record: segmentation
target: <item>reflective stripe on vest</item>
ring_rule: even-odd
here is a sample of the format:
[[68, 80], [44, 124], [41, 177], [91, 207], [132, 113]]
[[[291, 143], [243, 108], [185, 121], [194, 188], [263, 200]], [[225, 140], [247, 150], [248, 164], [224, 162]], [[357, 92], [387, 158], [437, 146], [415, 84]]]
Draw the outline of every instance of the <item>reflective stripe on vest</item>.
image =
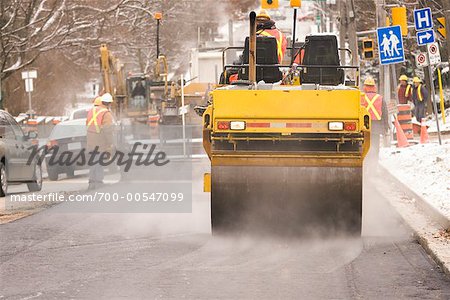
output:
[[283, 36], [281, 32], [275, 29], [269, 29], [275, 33], [277, 33], [276, 36], [270, 32], [264, 30], [258, 33], [260, 35], [270, 37], [275, 37], [275, 38], [277, 42], [277, 51], [279, 63], [281, 63], [284, 55], [282, 46], [283, 42]]
[[422, 88], [422, 84], [419, 84], [418, 89], [417, 87], [418, 99], [419, 101], [423, 101], [423, 96], [421, 90]]
[[87, 126], [88, 126], [87, 130], [91, 132], [101, 133], [101, 128], [100, 126], [102, 123], [103, 118], [104, 114], [108, 111], [108, 109], [100, 107], [94, 107], [89, 111], [87, 119]]
[[366, 107], [368, 111], [371, 115], [371, 119], [374, 120], [381, 120], [382, 111], [381, 110], [382, 105], [382, 101], [379, 94], [377, 94], [371, 99], [366, 95], [368, 94], [364, 94], [364, 98], [367, 105]]
[[410, 93], [411, 87], [408, 83], [405, 90], [405, 97], [408, 97], [409, 93]]

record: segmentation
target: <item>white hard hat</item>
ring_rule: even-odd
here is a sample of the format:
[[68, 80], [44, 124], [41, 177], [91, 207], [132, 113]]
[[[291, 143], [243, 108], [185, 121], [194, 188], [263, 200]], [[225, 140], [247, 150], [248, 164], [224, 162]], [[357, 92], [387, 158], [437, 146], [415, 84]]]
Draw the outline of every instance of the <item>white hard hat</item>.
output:
[[111, 94], [110, 93], [106, 93], [104, 94], [103, 94], [101, 98], [102, 98], [102, 102], [108, 103], [112, 103], [113, 102], [113, 98]]

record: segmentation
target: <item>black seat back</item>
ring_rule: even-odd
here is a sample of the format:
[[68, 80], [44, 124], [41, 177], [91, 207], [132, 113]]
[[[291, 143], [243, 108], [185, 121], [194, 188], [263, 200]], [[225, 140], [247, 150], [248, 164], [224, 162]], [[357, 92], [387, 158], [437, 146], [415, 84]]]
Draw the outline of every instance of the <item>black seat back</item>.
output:
[[[256, 45], [257, 49], [256, 56], [256, 60], [258, 65], [268, 65], [266, 66], [257, 67], [256, 72], [257, 82], [262, 80], [267, 83], [272, 83], [280, 81], [282, 78], [282, 74], [279, 69], [278, 64], [277, 42], [275, 37], [257, 36], [257, 40]], [[245, 46], [243, 54], [243, 64], [249, 64], [249, 38], [247, 37], [245, 41]], [[248, 80], [248, 67], [245, 67], [240, 70], [239, 75], [239, 79]]]
[[336, 66], [336, 68], [306, 68], [301, 71], [301, 83], [311, 83], [327, 85], [336, 85], [344, 83], [344, 70], [337, 67], [340, 66], [339, 53], [337, 41], [337, 37], [333, 35], [321, 35], [319, 36], [307, 36], [305, 40], [305, 50], [302, 65], [310, 65]]

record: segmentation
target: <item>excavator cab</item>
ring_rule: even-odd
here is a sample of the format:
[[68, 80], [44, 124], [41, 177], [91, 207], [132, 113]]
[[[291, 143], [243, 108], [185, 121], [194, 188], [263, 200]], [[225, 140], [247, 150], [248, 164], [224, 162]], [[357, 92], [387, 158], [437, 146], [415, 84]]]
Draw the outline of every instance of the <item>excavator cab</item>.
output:
[[128, 97], [127, 109], [127, 113], [129, 117], [142, 117], [147, 116], [148, 112], [149, 104], [149, 93], [148, 78], [143, 74], [129, 74], [126, 79], [126, 85]]
[[128, 111], [138, 111], [147, 110], [148, 102], [148, 91], [147, 82], [144, 76], [135, 76], [127, 78], [127, 89], [129, 93]]

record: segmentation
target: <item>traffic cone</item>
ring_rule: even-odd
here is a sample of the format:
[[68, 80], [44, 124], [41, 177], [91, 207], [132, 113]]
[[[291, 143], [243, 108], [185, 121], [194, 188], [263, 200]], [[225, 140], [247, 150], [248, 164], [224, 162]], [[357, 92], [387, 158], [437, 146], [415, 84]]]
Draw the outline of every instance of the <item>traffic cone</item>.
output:
[[397, 143], [397, 147], [401, 148], [409, 146], [409, 144], [405, 134], [404, 133], [397, 119], [398, 118], [394, 118], [394, 124], [396, 129]]
[[421, 124], [420, 138], [420, 142], [421, 144], [428, 143], [429, 141], [429, 137], [427, 131], [427, 127], [425, 123], [425, 119], [423, 118], [422, 117]]

